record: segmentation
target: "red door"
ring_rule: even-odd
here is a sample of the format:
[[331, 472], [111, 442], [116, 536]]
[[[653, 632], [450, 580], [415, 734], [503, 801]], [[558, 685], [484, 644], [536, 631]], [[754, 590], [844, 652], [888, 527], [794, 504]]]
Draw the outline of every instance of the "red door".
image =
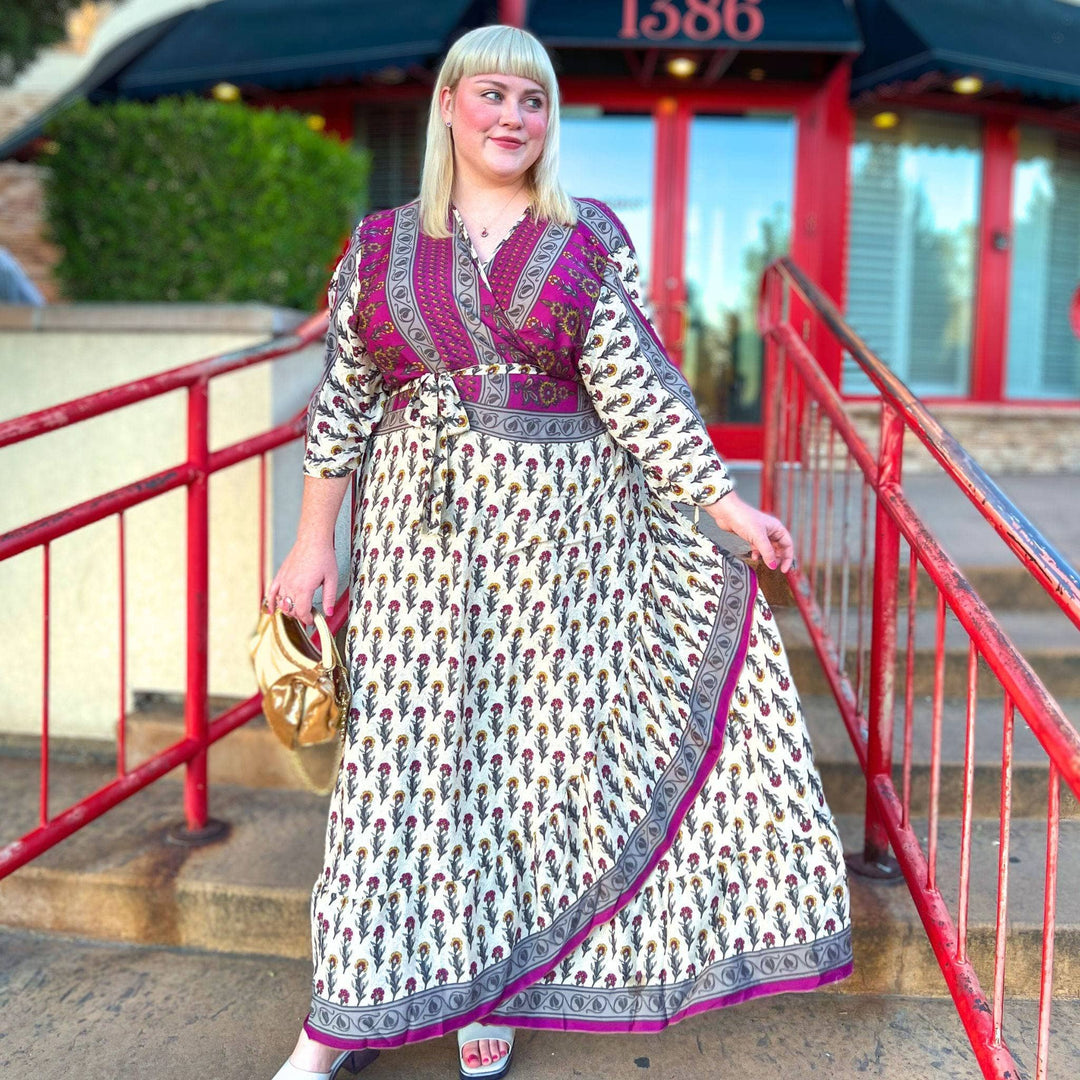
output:
[[[848, 140], [847, 69], [843, 64], [821, 85], [784, 86], [743, 82], [732, 87], [660, 89], [564, 81], [563, 177], [570, 194], [589, 194], [610, 202], [628, 226], [641, 255], [646, 288], [670, 355], [686, 375], [718, 448], [727, 459], [760, 459], [763, 442], [761, 416], [762, 346], [756, 325], [757, 284], [764, 266], [777, 255], [789, 253], [839, 301], [843, 277], [843, 230]], [[824, 358], [827, 370], [839, 372], [839, 355]]]

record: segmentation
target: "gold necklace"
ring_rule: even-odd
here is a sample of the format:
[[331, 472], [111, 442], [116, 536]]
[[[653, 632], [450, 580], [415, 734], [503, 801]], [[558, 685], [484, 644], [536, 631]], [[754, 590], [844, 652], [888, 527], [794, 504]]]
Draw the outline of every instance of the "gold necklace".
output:
[[[495, 216], [489, 221], [489, 225], [482, 227], [480, 234], [483, 238], [489, 236], [489, 226], [493, 224], [502, 214], [513, 199], [525, 187], [524, 183], [515, 190], [507, 201]], [[459, 211], [460, 214], [460, 207], [458, 207]]]

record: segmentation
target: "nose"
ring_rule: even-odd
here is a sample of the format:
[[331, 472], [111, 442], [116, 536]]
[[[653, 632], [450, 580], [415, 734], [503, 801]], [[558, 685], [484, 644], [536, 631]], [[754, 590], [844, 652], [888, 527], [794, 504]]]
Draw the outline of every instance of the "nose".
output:
[[522, 122], [520, 108], [518, 104], [508, 96], [505, 96], [500, 117], [500, 125], [515, 128], [522, 126]]

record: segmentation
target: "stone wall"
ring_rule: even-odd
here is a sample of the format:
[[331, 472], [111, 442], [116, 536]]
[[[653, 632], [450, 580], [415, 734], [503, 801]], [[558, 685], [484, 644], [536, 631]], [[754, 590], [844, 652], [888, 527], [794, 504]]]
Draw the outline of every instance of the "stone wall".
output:
[[[958, 403], [930, 406], [930, 411], [985, 470], [991, 473], [1080, 473], [1080, 406], [981, 405]], [[875, 451], [878, 443], [879, 409], [877, 405], [860, 403], [848, 406], [858, 431]], [[904, 471], [925, 472], [939, 468], [919, 441], [909, 433], [905, 438]]]
[[[11, 160], [0, 162], [0, 245], [6, 247], [18, 261], [49, 303], [61, 299], [52, 275], [53, 268], [59, 260], [60, 252], [44, 235], [44, 203], [42, 182], [47, 166]], [[54, 95], [42, 92], [19, 92], [7, 90], [0, 92], [0, 137], [9, 134], [46, 107]]]

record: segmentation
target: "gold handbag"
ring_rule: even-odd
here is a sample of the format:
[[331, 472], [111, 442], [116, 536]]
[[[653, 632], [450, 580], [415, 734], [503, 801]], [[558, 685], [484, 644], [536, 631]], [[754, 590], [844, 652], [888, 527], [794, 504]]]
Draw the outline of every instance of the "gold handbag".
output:
[[346, 670], [325, 617], [316, 609], [314, 615], [321, 651], [310, 641], [300, 620], [277, 609], [271, 613], [263, 605], [249, 648], [256, 678], [262, 695], [263, 712], [273, 733], [291, 753], [291, 760], [310, 790], [324, 795], [332, 792], [340, 759], [339, 754], [327, 785], [315, 782], [302, 761], [300, 748], [329, 742], [340, 736], [340, 748], [344, 743], [350, 694]]

